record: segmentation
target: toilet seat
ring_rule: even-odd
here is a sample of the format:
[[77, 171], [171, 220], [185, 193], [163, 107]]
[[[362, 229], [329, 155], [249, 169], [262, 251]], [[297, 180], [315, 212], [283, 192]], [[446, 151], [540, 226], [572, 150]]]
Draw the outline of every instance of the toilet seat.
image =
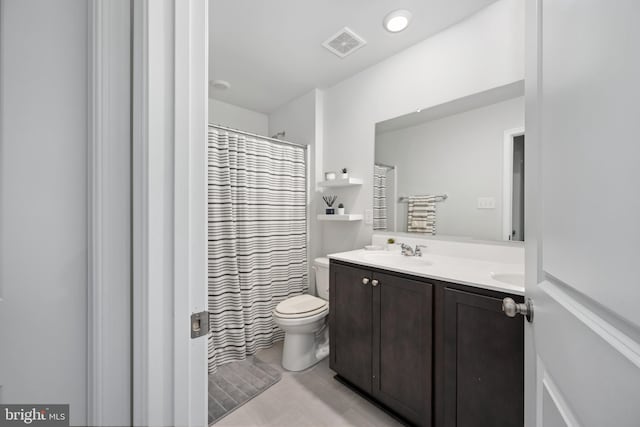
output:
[[306, 294], [289, 298], [279, 303], [274, 310], [274, 315], [282, 319], [300, 319], [314, 317], [319, 314], [325, 314], [328, 310], [328, 302], [320, 298]]

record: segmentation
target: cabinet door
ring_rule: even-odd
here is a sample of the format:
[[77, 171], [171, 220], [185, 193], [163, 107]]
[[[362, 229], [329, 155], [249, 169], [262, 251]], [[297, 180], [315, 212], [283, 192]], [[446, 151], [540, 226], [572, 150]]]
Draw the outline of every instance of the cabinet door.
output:
[[[371, 271], [342, 265], [332, 264], [330, 268], [330, 367], [342, 377], [367, 393], [371, 393], [372, 365], [372, 301]], [[367, 279], [368, 283], [364, 284], [362, 279]]]
[[373, 279], [377, 281], [373, 291], [374, 334], [373, 343], [373, 395], [380, 401], [416, 425], [425, 426], [431, 425], [432, 355], [433, 310], [432, 301], [433, 286], [431, 284], [379, 273], [374, 273]]
[[445, 426], [468, 427], [466, 426], [522, 427], [524, 423], [524, 333], [522, 317], [508, 318], [501, 311], [501, 299], [445, 288], [444, 293], [444, 371], [443, 375], [444, 387], [444, 414]]

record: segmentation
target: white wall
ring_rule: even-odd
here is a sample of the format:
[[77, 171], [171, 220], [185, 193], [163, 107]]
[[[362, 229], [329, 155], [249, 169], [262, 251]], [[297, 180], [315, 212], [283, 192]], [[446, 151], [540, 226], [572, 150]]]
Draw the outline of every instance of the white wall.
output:
[[[399, 196], [422, 194], [448, 194], [448, 199], [437, 204], [437, 235], [465, 236], [486, 240], [502, 240], [502, 173], [504, 131], [524, 126], [524, 97], [513, 99], [400, 130], [378, 134], [375, 143], [375, 161], [397, 166]], [[398, 203], [398, 231], [406, 231], [406, 203]], [[496, 202], [496, 209], [477, 209], [477, 197], [493, 197]], [[392, 204], [398, 200], [389, 200]]]
[[265, 136], [269, 136], [269, 120], [267, 115], [217, 100], [209, 98], [209, 123], [216, 124]]
[[[515, 82], [524, 79], [524, 8], [522, 0], [500, 0], [467, 19], [392, 57], [326, 90], [325, 99], [325, 131], [324, 170], [333, 170], [348, 166], [352, 175], [364, 177], [366, 183], [359, 189], [346, 189], [339, 192], [350, 211], [361, 212], [372, 207], [375, 123], [405, 114], [418, 108], [426, 108], [472, 94]], [[360, 247], [369, 242], [373, 226], [362, 223], [335, 223], [324, 226], [324, 251], [328, 253]]]
[[69, 403], [71, 425], [87, 425], [87, 231], [88, 49], [87, 2], [72, 0], [5, 0], [0, 3], [0, 331], [0, 388], [2, 404]]
[[318, 209], [318, 201], [321, 197], [317, 194], [316, 185], [318, 175], [322, 170], [322, 112], [323, 93], [319, 90], [315, 89], [310, 92], [280, 107], [269, 115], [269, 134], [275, 134], [282, 131], [286, 132], [285, 140], [309, 145], [309, 174], [310, 180], [309, 187], [310, 193], [309, 202], [310, 225], [309, 236], [310, 242], [308, 250], [309, 268], [309, 288], [311, 294], [315, 293], [315, 277], [312, 267], [314, 258], [322, 255], [322, 234], [321, 226], [315, 219], [315, 214]]

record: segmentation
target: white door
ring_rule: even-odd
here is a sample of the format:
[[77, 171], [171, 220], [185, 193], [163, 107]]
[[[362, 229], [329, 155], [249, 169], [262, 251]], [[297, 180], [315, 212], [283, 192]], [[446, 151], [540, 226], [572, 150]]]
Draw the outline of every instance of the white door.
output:
[[534, 300], [534, 323], [526, 324], [527, 426], [640, 426], [640, 201], [640, 24], [640, 3], [636, 0], [535, 0], [527, 3], [527, 191], [527, 276], [526, 295]]
[[87, 425], [87, 112], [88, 98], [87, 75], [87, 3], [68, 0], [52, 2], [43, 1], [1, 0], [0, 5], [0, 367], [0, 404], [70, 404], [71, 424]]

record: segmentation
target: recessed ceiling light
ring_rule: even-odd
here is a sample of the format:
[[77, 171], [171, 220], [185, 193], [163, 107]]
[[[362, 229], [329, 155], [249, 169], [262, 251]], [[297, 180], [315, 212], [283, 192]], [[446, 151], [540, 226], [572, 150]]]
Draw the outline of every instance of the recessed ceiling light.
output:
[[211, 86], [215, 89], [221, 90], [225, 90], [229, 89], [231, 85], [228, 81], [222, 80], [214, 80], [210, 82]]
[[386, 30], [393, 33], [399, 32], [403, 30], [408, 26], [412, 16], [408, 10], [401, 9], [389, 13], [384, 19], [383, 23]]

